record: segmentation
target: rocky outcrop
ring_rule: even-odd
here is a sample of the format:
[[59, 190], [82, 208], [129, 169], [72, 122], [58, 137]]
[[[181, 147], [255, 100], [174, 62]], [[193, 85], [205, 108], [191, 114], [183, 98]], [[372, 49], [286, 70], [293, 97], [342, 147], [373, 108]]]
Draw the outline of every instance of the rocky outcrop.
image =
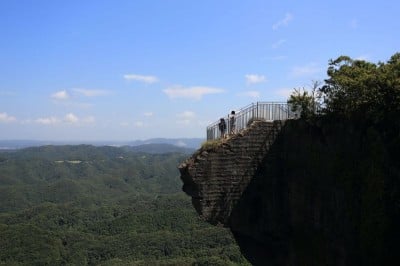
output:
[[350, 123], [325, 121], [312, 125], [300, 120], [283, 123], [254, 122], [246, 131], [232, 137], [202, 148], [180, 166], [181, 178], [184, 183], [183, 190], [192, 197], [193, 204], [200, 216], [212, 224], [220, 224], [231, 229], [245, 257], [254, 265], [393, 265], [398, 261], [397, 243], [400, 231], [397, 227], [400, 221], [399, 188], [400, 178], [399, 163], [390, 153], [390, 149], [377, 130], [369, 128], [357, 128]]
[[282, 121], [270, 122], [254, 121], [250, 127], [238, 134], [220, 140], [212, 141], [208, 148], [201, 149], [185, 162], [179, 166], [181, 177], [184, 183], [183, 190], [192, 197], [193, 204], [197, 211], [204, 219], [213, 224], [217, 224], [228, 225], [232, 209], [240, 198], [243, 192], [254, 176], [261, 162], [267, 153], [271, 145], [274, 141], [282, 125]]

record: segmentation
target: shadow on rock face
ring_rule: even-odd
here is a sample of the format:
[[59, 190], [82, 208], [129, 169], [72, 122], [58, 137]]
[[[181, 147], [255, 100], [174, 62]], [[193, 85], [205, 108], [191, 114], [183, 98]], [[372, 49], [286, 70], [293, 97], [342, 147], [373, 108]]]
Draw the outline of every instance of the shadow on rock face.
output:
[[290, 265], [290, 243], [289, 239], [290, 231], [288, 208], [287, 207], [288, 203], [285, 196], [288, 193], [284, 178], [280, 174], [280, 164], [278, 158], [278, 154], [279, 139], [276, 140], [260, 165], [252, 179], [233, 208], [229, 221], [229, 226], [244, 256], [254, 265]]
[[397, 265], [399, 260], [398, 244], [400, 213], [399, 203], [400, 170], [398, 170], [398, 155], [391, 154], [379, 134], [372, 129], [356, 128], [350, 123], [328, 120], [324, 127], [299, 121], [287, 122], [277, 137], [270, 134], [275, 131], [273, 125], [266, 123], [257, 123], [246, 133], [229, 140], [212, 151], [200, 151], [179, 167], [184, 185], [183, 190], [192, 197], [193, 204], [200, 216], [212, 224], [222, 224], [231, 229], [244, 256], [254, 265], [385, 265]]
[[229, 220], [229, 225], [244, 256], [254, 265], [355, 265], [352, 260], [356, 245], [353, 237], [356, 233], [350, 223], [346, 213], [346, 201], [343, 191], [335, 185], [334, 175], [328, 175], [323, 167], [315, 167], [314, 162], [309, 162], [304, 155], [308, 154], [315, 137], [311, 134], [303, 140], [302, 145], [297, 142], [299, 136], [292, 136], [290, 132], [283, 130], [282, 134], [276, 139], [232, 210]]

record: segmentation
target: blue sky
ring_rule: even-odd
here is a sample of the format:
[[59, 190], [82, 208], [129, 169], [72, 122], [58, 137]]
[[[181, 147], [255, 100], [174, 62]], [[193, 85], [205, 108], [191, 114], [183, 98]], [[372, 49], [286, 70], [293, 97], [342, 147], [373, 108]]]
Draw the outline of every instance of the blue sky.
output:
[[81, 1], [1, 0], [0, 8], [0, 139], [69, 140], [87, 141], [104, 140], [130, 140], [160, 137], [205, 137], [205, 126], [229, 112], [256, 101], [285, 101], [293, 88], [310, 86], [312, 80], [324, 80], [329, 59], [344, 55], [375, 62], [388, 60], [392, 54], [400, 51], [400, 2], [394, 0], [368, 1], [216, 1], [176, 1], [172, 0], [144, 1]]

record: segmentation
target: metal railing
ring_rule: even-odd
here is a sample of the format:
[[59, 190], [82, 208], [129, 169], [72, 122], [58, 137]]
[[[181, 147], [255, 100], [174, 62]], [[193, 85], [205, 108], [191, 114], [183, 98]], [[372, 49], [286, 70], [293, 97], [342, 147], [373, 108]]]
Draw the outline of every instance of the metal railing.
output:
[[[290, 105], [286, 103], [264, 102], [256, 102], [237, 110], [234, 116], [234, 122], [232, 125], [231, 120], [232, 116], [230, 115], [221, 118], [225, 119], [227, 127], [225, 134], [233, 134], [238, 132], [246, 128], [251, 120], [256, 120], [258, 119], [268, 121], [281, 120], [292, 119], [298, 117], [300, 113], [291, 111]], [[219, 125], [220, 119], [207, 127], [207, 140], [217, 139], [221, 137], [221, 133], [219, 129]]]

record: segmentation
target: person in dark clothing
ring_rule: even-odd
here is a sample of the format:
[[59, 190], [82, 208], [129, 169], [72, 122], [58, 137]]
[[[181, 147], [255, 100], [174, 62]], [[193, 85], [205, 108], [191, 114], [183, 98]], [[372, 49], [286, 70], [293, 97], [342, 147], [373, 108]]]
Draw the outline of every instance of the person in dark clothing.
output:
[[231, 111], [230, 118], [229, 117], [230, 129], [230, 134], [234, 134], [235, 132], [235, 111]]
[[225, 136], [226, 127], [226, 123], [224, 118], [220, 118], [219, 126], [220, 134], [221, 132], [221, 137], [224, 138]]

